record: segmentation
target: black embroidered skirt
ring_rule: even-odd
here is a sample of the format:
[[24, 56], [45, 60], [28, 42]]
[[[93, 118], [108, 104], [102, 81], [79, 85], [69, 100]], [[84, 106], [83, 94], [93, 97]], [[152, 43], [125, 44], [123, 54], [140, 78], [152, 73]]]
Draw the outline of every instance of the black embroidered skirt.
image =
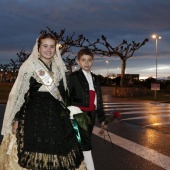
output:
[[69, 112], [65, 109], [63, 107], [58, 100], [55, 99], [50, 93], [46, 92], [36, 92], [30, 96], [27, 102], [25, 102], [20, 111], [19, 127], [17, 133], [18, 155], [18, 162], [20, 166], [28, 169], [41, 170], [64, 170], [68, 169], [72, 170], [78, 167], [83, 159], [83, 155], [77, 140], [76, 135], [69, 118]]

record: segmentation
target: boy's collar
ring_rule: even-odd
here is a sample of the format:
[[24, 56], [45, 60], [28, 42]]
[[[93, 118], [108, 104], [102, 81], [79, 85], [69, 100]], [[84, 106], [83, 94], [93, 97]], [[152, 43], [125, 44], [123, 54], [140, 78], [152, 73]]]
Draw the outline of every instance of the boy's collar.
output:
[[86, 74], [91, 74], [91, 71], [88, 72], [82, 69], [83, 73]]

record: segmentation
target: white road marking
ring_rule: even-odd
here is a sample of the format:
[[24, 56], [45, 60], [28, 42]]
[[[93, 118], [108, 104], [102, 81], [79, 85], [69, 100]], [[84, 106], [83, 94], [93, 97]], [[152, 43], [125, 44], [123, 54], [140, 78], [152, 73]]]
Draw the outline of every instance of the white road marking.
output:
[[119, 106], [123, 107], [132, 106], [141, 106], [143, 104], [126, 104], [128, 103], [124, 104], [117, 104], [119, 103], [115, 104], [109, 103], [111, 104], [104, 104], [105, 107], [112, 107]]
[[141, 105], [146, 104], [150, 105], [150, 103], [146, 102], [141, 102], [143, 103], [139, 102], [130, 102], [126, 101], [128, 102], [114, 102], [110, 103], [106, 102], [102, 103], [105, 105], [133, 105], [131, 104], [136, 105]]
[[[146, 148], [148, 147], [143, 146], [131, 141], [114, 134], [110, 132], [109, 133], [109, 134], [113, 143], [118, 146], [135, 154], [157, 165], [165, 169], [166, 170], [170, 170], [170, 157], [169, 157], [158, 152], [152, 149]], [[93, 130], [93, 134], [94, 134], [101, 137], [98, 133], [99, 133], [100, 130], [101, 129], [95, 126]], [[110, 141], [110, 140], [106, 138], [106, 140]]]
[[170, 108], [170, 103], [159, 103], [161, 102], [155, 103], [147, 103], [149, 102], [143, 103], [144, 102], [140, 103], [142, 102], [138, 103], [140, 102], [136, 103], [132, 102], [127, 103], [129, 102], [123, 102], [125, 103], [121, 102], [122, 103], [102, 103], [105, 105], [112, 106], [110, 105], [114, 106], [118, 105], [117, 106], [119, 105], [120, 106], [136, 106], [134, 105], [139, 106], [137, 105], [141, 106], [139, 105], [144, 106], [144, 105], [157, 107], [161, 106], [165, 106], [168, 107], [169, 106]]
[[[150, 113], [154, 113], [165, 112], [170, 113], [170, 110], [166, 110], [160, 109], [156, 110], [142, 109], [142, 110], [138, 108], [127, 108], [129, 109], [125, 108], [119, 108], [121, 109], [117, 108], [117, 109], [110, 108], [108, 109], [104, 109], [105, 112], [110, 111], [117, 111], [122, 110], [120, 111], [125, 111], [124, 113], [128, 113], [129, 112], [129, 115], [131, 113], [135, 114], [140, 113], [147, 113], [145, 112]], [[131, 110], [131, 111], [127, 111], [125, 110]], [[133, 109], [135, 111], [132, 111]]]
[[[112, 111], [117, 111], [122, 110], [119, 112], [123, 115], [142, 114], [145, 116], [140, 116], [131, 118], [119, 119], [119, 121], [134, 120], [144, 119], [155, 118], [169, 118], [170, 116], [170, 109], [168, 109], [170, 106], [170, 104], [154, 102], [149, 102], [151, 103], [128, 103], [130, 104], [126, 103], [122, 104], [118, 103], [105, 103], [104, 105], [104, 109], [106, 113], [106, 115], [109, 115], [109, 112]], [[170, 124], [166, 122], [168, 121], [163, 121], [163, 119], [161, 123], [155, 123], [146, 125], [147, 127], [152, 126], [156, 126], [154, 125], [160, 126], [158, 125]], [[132, 106], [134, 107], [129, 107]], [[165, 108], [166, 105], [166, 110]], [[144, 125], [143, 127], [145, 127]], [[150, 109], [151, 108], [153, 109]]]
[[160, 113], [170, 113], [170, 111], [166, 110], [150, 110], [146, 111], [148, 110], [145, 110], [141, 111], [129, 111], [121, 112], [121, 114], [138, 114], [139, 113], [148, 114], [157, 113], [155, 114]]
[[106, 103], [108, 104], [104, 103], [104, 105], [103, 103], [104, 107], [110, 107], [114, 108], [121, 107], [126, 107], [127, 108], [132, 106], [137, 107], [144, 107], [144, 106], [148, 107], [152, 107], [156, 108], [163, 107], [170, 108], [170, 104], [160, 103], [156, 105], [151, 104], [139, 103], [140, 104], [132, 103], [127, 104], [129, 103], [124, 104], [126, 103], [122, 104], [124, 103], [114, 103], [116, 104], [112, 103]]
[[165, 118], [170, 117], [170, 114], [166, 115], [156, 115], [146, 116], [142, 116], [130, 118], [127, 118], [119, 120], [119, 121], [130, 120], [144, 119], [153, 118]]
[[142, 127], [157, 126], [160, 125], [169, 125], [170, 123], [170, 121], [165, 121], [163, 122], [150, 124], [143, 126]]

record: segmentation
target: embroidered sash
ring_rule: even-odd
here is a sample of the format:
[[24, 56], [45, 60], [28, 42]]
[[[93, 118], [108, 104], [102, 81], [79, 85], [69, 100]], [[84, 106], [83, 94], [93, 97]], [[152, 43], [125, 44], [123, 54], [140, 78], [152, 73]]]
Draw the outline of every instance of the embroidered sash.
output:
[[[66, 106], [65, 106], [62, 98], [58, 89], [53, 80], [53, 79], [43, 66], [39, 63], [38, 63], [35, 71], [37, 75], [41, 80], [43, 83], [43, 84], [46, 88], [53, 96], [54, 98], [58, 99], [63, 107], [64, 108], [66, 108]], [[74, 131], [75, 129], [77, 139], [80, 144], [81, 144], [81, 139], [78, 127], [77, 121], [74, 119], [72, 121], [73, 123], [72, 124]]]
[[62, 102], [63, 102], [63, 100], [58, 89], [53, 80], [53, 79], [43, 66], [38, 61], [36, 68], [35, 73], [36, 71], [37, 76], [40, 78], [43, 83], [43, 84], [46, 88], [51, 94], [52, 96]]

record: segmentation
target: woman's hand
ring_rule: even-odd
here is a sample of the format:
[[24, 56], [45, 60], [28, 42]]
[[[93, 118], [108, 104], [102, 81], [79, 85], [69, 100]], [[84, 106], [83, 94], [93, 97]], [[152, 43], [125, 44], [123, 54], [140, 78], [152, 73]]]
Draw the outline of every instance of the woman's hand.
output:
[[16, 134], [16, 133], [18, 126], [18, 121], [14, 121], [12, 125], [12, 132], [15, 136]]

